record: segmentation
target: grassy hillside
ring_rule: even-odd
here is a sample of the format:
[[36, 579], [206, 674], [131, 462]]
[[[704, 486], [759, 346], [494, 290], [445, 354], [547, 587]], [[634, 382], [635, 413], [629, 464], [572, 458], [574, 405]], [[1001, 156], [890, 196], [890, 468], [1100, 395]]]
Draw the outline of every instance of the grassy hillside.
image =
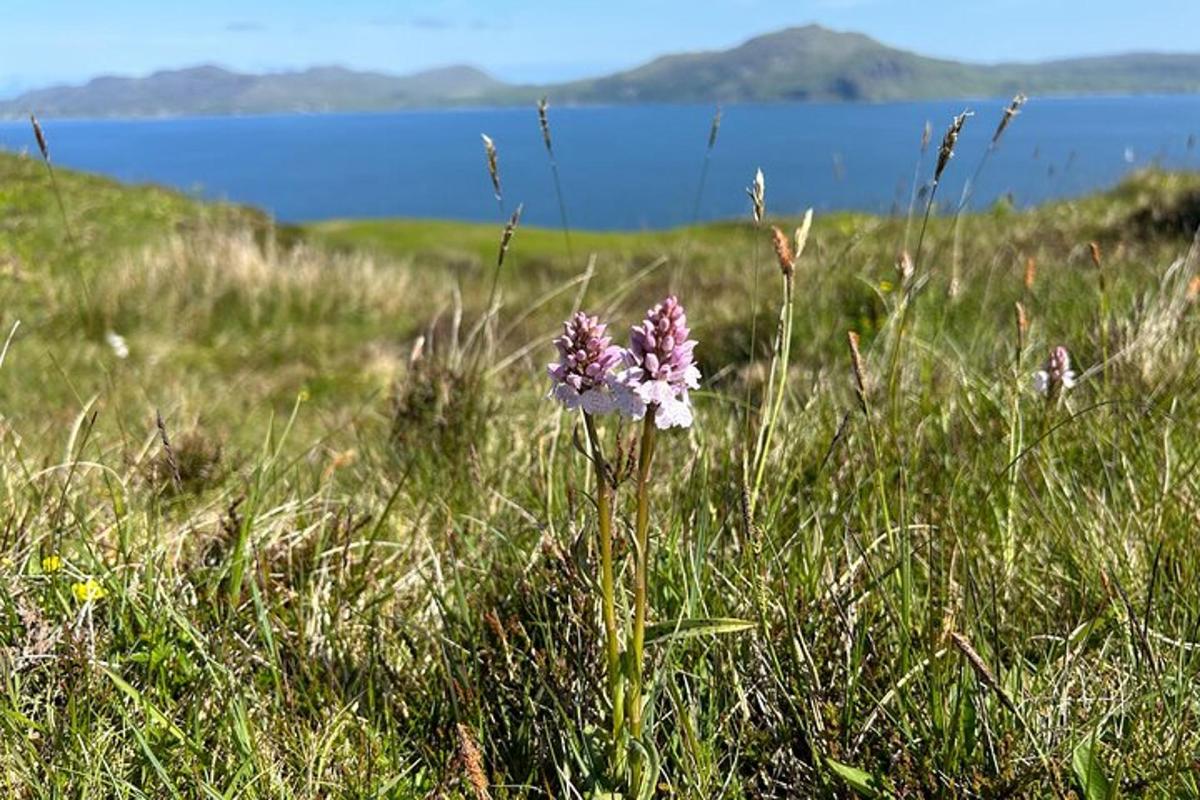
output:
[[[10, 797], [567, 797], [626, 791], [631, 762], [641, 764], [644, 795], [692, 797], [1003, 796], [1200, 797], [1200, 584], [1197, 378], [1200, 176], [1143, 173], [1109, 193], [1019, 213], [1002, 208], [961, 219], [933, 216], [912, 285], [895, 270], [899, 251], [917, 252], [919, 222], [844, 214], [816, 219], [795, 275], [795, 313], [777, 426], [766, 436], [782, 284], [768, 232], [745, 222], [649, 234], [572, 234], [572, 261], [560, 232], [517, 228], [500, 274], [495, 316], [486, 315], [501, 226], [349, 221], [280, 231], [250, 209], [198, 204], [169, 192], [61, 172], [64, 220], [41, 163], [1, 154], [0, 161], [0, 455], [0, 791]], [[546, 400], [550, 338], [577, 305], [607, 316], [617, 339], [670, 289], [686, 304], [703, 376], [691, 429], [659, 431], [650, 501], [649, 620], [645, 734], [611, 743], [597, 569], [596, 493], [580, 418]], [[636, 426], [602, 416], [598, 433], [620, 479], [614, 517], [619, 619], [632, 606]], [[1080, 382], [1050, 400], [1034, 392], [1030, 378], [1057, 344], [1069, 347]], [[861, 334], [863, 396], [857, 397], [846, 332]], [[741, 465], [762, 432], [762, 479], [745, 480]], [[1014, 302], [1029, 323], [1018, 338]]]

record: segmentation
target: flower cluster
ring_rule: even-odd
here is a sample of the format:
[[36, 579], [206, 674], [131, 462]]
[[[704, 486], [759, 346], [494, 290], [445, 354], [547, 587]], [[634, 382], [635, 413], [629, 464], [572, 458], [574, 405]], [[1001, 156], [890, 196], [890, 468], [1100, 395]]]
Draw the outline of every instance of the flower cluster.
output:
[[625, 370], [617, 377], [617, 396], [620, 409], [633, 419], [640, 419], [648, 410], [655, 414], [655, 423], [658, 428], [689, 427], [693, 419], [687, 390], [698, 388], [700, 373], [694, 362], [695, 341], [688, 338], [690, 334], [684, 309], [673, 295], [649, 310], [645, 319], [632, 329], [630, 346], [624, 353]]
[[611, 371], [622, 359], [622, 350], [611, 343], [611, 337], [606, 335], [607, 325], [599, 322], [598, 318], [579, 312], [565, 322], [563, 333], [553, 341], [559, 353], [559, 362], [548, 365], [548, 373], [553, 385], [550, 394], [570, 410], [580, 408], [593, 415], [606, 413], [614, 409]]
[[1034, 374], [1034, 387], [1040, 393], [1047, 396], [1053, 396], [1063, 389], [1072, 388], [1076, 382], [1076, 374], [1071, 368], [1070, 354], [1064, 346], [1057, 346], [1051, 352], [1046, 362], [1041, 369]]
[[[615, 410], [632, 419], [640, 419], [651, 412], [657, 428], [690, 427], [693, 419], [688, 391], [699, 387], [700, 373], [694, 362], [695, 341], [691, 339], [684, 308], [673, 295], [646, 312], [646, 318], [631, 330], [630, 346], [623, 350], [612, 345], [603, 325], [594, 317], [579, 312], [565, 323], [563, 334], [554, 340], [561, 359], [548, 369], [553, 385], [550, 394], [570, 409], [580, 408], [593, 415]], [[614, 374], [610, 371], [619, 363], [625, 368]]]

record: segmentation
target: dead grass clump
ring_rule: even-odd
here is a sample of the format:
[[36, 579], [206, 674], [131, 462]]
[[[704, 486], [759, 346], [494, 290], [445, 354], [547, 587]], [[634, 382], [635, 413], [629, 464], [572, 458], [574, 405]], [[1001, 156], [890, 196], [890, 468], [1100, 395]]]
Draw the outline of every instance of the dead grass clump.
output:
[[392, 398], [391, 442], [402, 458], [421, 456], [458, 463], [480, 449], [485, 439], [488, 419], [497, 406], [485, 390], [483, 375], [466, 365], [452, 365], [436, 357], [418, 359], [397, 385]]
[[197, 494], [220, 483], [227, 473], [223, 442], [196, 427], [166, 438], [170, 446], [163, 446], [161, 433], [159, 450], [144, 464], [144, 476], [147, 483], [157, 491], [169, 494]]

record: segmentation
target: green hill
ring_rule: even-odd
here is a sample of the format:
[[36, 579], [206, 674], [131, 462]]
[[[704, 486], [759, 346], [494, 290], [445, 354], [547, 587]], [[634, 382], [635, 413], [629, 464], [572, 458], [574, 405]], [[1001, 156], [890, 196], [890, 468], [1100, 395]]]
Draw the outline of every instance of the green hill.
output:
[[874, 101], [1005, 95], [1018, 91], [1037, 93], [1200, 92], [1200, 55], [1135, 54], [1026, 64], [979, 65], [932, 58], [890, 47], [861, 34], [835, 32], [814, 24], [756, 37], [730, 50], [665, 56], [630, 71], [554, 88], [557, 99], [584, 102], [760, 102], [817, 100]]
[[45, 116], [112, 117], [285, 112], [370, 111], [429, 106], [530, 103], [545, 93], [559, 103], [674, 103], [820, 101], [876, 101], [1007, 95], [1019, 91], [1044, 94], [1200, 92], [1200, 54], [1129, 54], [1034, 63], [983, 65], [931, 58], [888, 46], [861, 34], [833, 31], [813, 24], [759, 36], [728, 50], [667, 55], [630, 70], [598, 78], [561, 84], [517, 86], [502, 82], [471, 66], [454, 66], [403, 76], [326, 67], [291, 73], [246, 75], [211, 66], [160, 72], [144, 78], [101, 77], [83, 86], [37, 90], [0, 104], [0, 117], [17, 117], [34, 111]]
[[477, 102], [503, 85], [483, 72], [468, 66], [453, 66], [402, 76], [349, 70], [339, 67], [319, 67], [299, 72], [258, 75], [241, 74], [212, 65], [165, 71], [142, 78], [100, 77], [78, 87], [62, 86], [28, 92], [11, 101], [0, 103], [0, 116], [19, 116], [33, 111], [43, 116], [98, 117], [139, 117], [253, 113], [364, 111], [427, 105]]

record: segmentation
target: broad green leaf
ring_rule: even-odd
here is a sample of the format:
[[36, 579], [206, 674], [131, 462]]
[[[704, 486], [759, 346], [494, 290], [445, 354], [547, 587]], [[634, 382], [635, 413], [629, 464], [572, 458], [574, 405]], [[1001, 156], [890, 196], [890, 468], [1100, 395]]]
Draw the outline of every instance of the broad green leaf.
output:
[[1113, 784], [1109, 781], [1097, 756], [1097, 745], [1095, 735], [1077, 744], [1073, 752], [1072, 760], [1074, 773], [1086, 800], [1109, 800], [1115, 796]]
[[753, 628], [757, 624], [751, 621], [733, 618], [701, 618], [651, 624], [646, 628], [645, 639], [647, 643], [712, 634], [722, 634], [738, 632]]
[[881, 796], [878, 786], [878, 781], [870, 774], [860, 769], [841, 763], [830, 758], [826, 758], [827, 765], [844, 780], [860, 797], [873, 798]]

